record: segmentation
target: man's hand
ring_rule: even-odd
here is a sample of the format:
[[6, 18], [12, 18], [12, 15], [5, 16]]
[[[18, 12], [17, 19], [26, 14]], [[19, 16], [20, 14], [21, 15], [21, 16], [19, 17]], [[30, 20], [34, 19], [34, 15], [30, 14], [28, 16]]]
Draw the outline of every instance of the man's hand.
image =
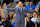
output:
[[39, 8], [35, 8], [35, 11], [38, 12]]

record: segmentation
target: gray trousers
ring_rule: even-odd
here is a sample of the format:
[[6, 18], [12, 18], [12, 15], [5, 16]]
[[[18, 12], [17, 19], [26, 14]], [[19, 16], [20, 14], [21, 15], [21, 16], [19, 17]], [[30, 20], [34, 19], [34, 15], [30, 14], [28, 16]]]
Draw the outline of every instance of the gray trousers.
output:
[[19, 20], [15, 22], [15, 27], [25, 27], [25, 19], [21, 19], [23, 20]]

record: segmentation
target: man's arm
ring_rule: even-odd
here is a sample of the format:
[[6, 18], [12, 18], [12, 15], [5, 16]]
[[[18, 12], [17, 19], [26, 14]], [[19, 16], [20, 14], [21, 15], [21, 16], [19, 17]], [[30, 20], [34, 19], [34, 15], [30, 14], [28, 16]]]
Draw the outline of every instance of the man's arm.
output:
[[0, 12], [2, 17], [0, 18], [5, 18], [4, 13], [2, 10], [1, 6], [0, 8]]
[[25, 12], [27, 12], [32, 13], [36, 11], [34, 10], [27, 10], [25, 7]]
[[15, 11], [16, 8], [12, 9], [8, 8], [6, 9], [10, 11]]
[[27, 12], [29, 11], [25, 8], [22, 9], [26, 12]]
[[2, 19], [4, 16], [4, 14], [2, 10], [1, 9], [1, 13]]

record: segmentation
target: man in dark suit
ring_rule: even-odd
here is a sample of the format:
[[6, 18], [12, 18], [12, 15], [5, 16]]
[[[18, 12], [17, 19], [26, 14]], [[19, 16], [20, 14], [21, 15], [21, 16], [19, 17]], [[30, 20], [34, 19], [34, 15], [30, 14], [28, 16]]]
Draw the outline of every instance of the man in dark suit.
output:
[[21, 6], [23, 6], [21, 1], [20, 3], [19, 1], [18, 6], [20, 6], [14, 9], [7, 9], [9, 10], [13, 11], [11, 10], [15, 11], [16, 15], [15, 22], [15, 27], [25, 27], [25, 13], [26, 9]]
[[[15, 11], [16, 15], [15, 22], [15, 27], [25, 27], [25, 12], [28, 12], [26, 8], [24, 8], [22, 2], [19, 2], [18, 5], [18, 7], [13, 9], [8, 9], [6, 10]], [[33, 12], [33, 11], [32, 10], [32, 12]]]

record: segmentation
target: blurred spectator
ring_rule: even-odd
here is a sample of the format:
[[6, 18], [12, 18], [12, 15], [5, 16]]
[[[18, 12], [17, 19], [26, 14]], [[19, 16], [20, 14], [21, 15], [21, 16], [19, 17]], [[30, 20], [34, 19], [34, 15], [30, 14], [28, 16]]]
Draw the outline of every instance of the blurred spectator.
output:
[[30, 18], [31, 16], [31, 14], [29, 13], [27, 13], [27, 17]]
[[14, 18], [12, 20], [12, 27], [15, 27], [15, 20], [16, 14], [14, 14]]
[[11, 26], [11, 24], [9, 20], [7, 19], [6, 19], [8, 15], [7, 11], [8, 12], [7, 10], [6, 3], [3, 4], [3, 9], [2, 9], [4, 13], [5, 18], [2, 18], [4, 23], [4, 26], [7, 27]]
[[[4, 16], [4, 14], [0, 5], [0, 27], [3, 27], [3, 23], [1, 19], [3, 18]], [[2, 18], [1, 18], [1, 17], [2, 17]]]
[[35, 12], [33, 14], [33, 19], [32, 17], [31, 21], [36, 24], [36, 22], [37, 16]]
[[30, 1], [30, 5], [29, 5], [25, 8], [31, 13], [36, 12], [34, 11], [38, 11], [38, 8], [37, 10], [36, 6], [33, 5], [32, 1]]
[[[16, 7], [17, 9], [18, 6], [18, 1]], [[19, 2], [20, 2], [20, 1], [19, 0]]]
[[[27, 12], [25, 12], [25, 17], [27, 17]], [[24, 9], [26, 6], [24, 3], [23, 5]]]
[[[29, 5], [29, 1], [25, 1], [27, 2], [24, 2], [23, 7], [27, 7]], [[25, 17], [27, 17], [27, 12], [25, 12]]]
[[34, 11], [33, 15], [33, 19], [32, 17], [31, 20], [35, 25], [35, 27], [37, 27], [36, 23], [37, 15]]
[[6, 3], [3, 4], [3, 9], [2, 9], [4, 13], [4, 16], [7, 17], [8, 15], [8, 13]]
[[37, 27], [40, 27], [40, 13], [38, 14], [37, 23]]
[[[13, 14], [11, 14], [15, 11], [11, 11], [7, 10], [8, 12], [8, 18], [10, 21], [10, 23], [13, 17]], [[11, 9], [15, 8], [14, 4], [13, 6], [11, 1], [7, 6], [7, 8]]]
[[34, 4], [35, 5], [37, 4], [35, 3], [39, 0], [32, 0]]
[[10, 18], [10, 22], [12, 22], [13, 16], [13, 14], [9, 14], [10, 16], [9, 15]]
[[17, 1], [18, 2], [21, 0], [14, 0], [15, 6]]
[[26, 27], [35, 27], [35, 24], [31, 21], [31, 17], [30, 13], [27, 13], [27, 23]]
[[25, 3], [24, 5], [23, 3], [23, 7], [26, 7]]
[[3, 19], [2, 17], [2, 20], [4, 24], [3, 23], [4, 27], [12, 27], [12, 26], [9, 20], [4, 17]]
[[29, 1], [28, 1], [24, 3], [27, 7], [29, 5]]
[[5, 17], [4, 16], [4, 14], [2, 10], [2, 7], [0, 5], [0, 16], [3, 16], [1, 18]]
[[11, 8], [12, 6], [12, 2], [10, 2], [7, 6], [7, 8]]
[[[16, 7], [12, 4], [12, 3], [11, 1], [7, 6], [7, 8], [12, 9]], [[12, 11], [8, 10], [8, 14], [14, 13], [13, 12], [15, 11]], [[11, 15], [9, 15], [9, 16], [10, 16]]]
[[12, 23], [12, 25], [14, 21], [15, 23], [15, 20], [16, 14], [13, 15]]
[[37, 2], [39, 3], [35, 5], [39, 8], [40, 8], [40, 0]]

